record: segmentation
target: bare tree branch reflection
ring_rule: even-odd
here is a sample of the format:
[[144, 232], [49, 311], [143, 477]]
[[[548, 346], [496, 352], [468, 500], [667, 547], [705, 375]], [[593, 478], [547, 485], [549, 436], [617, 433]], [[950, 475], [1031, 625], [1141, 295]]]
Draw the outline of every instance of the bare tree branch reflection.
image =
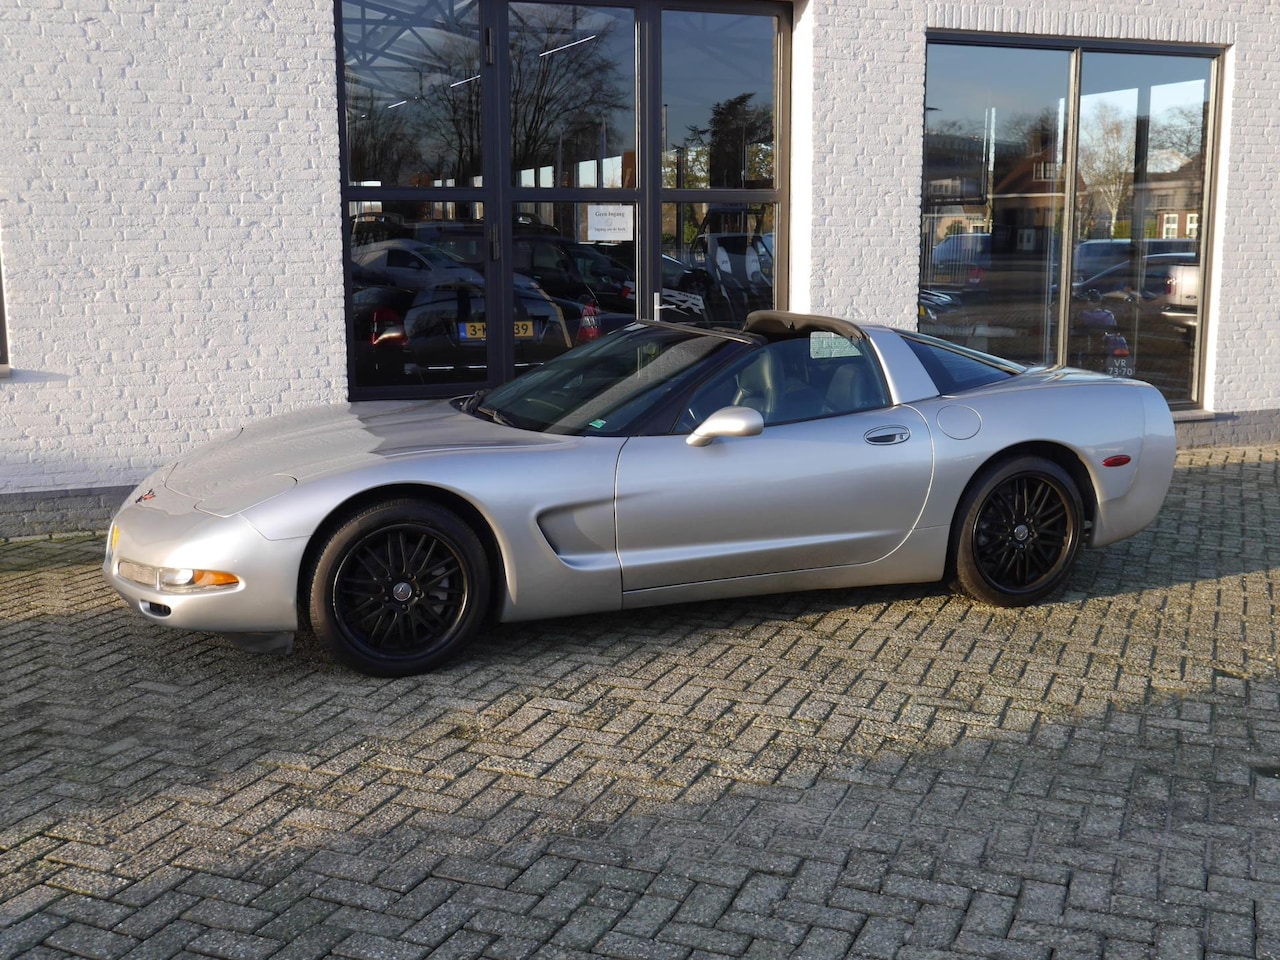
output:
[[[1135, 147], [1135, 131], [1133, 121], [1112, 104], [1102, 101], [1089, 105], [1088, 110], [1082, 110], [1078, 155], [1078, 170], [1091, 199], [1098, 204], [1107, 217], [1106, 227], [1108, 236], [1115, 236], [1120, 212], [1127, 207], [1132, 194]], [[1089, 234], [1099, 225], [1095, 223], [1087, 224]]]

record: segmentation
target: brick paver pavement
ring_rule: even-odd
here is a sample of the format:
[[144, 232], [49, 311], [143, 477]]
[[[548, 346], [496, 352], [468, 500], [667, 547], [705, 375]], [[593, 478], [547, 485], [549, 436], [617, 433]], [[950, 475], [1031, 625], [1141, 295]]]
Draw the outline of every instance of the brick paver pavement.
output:
[[291, 658], [251, 657], [210, 636], [157, 629], [128, 613], [99, 578], [100, 539], [26, 541], [0, 546], [0, 956], [58, 957], [645, 958], [756, 957], [979, 958], [1280, 957], [1280, 725], [1276, 611], [1280, 582], [1280, 447], [1183, 452], [1164, 515], [1139, 538], [1087, 555], [1061, 599], [1024, 612], [984, 609], [934, 586], [819, 593], [704, 604], [499, 628], [458, 661], [429, 676], [388, 682], [338, 670], [304, 639]]

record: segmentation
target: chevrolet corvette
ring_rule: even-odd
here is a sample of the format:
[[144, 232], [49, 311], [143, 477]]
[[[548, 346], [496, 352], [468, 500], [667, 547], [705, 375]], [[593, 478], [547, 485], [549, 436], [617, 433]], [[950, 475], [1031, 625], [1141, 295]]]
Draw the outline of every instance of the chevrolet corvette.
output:
[[103, 574], [132, 608], [158, 625], [224, 634], [245, 649], [287, 653], [297, 630], [310, 627], [340, 662], [365, 673], [393, 677], [421, 672], [454, 655], [487, 624], [776, 592], [943, 580], [979, 602], [1008, 607], [1041, 602], [1063, 587], [1082, 548], [1099, 548], [1139, 532], [1157, 516], [1171, 480], [1176, 444], [1170, 410], [1159, 392], [1143, 382], [1063, 367], [1026, 367], [907, 330], [804, 314], [760, 310], [738, 331], [644, 320], [568, 352], [497, 388], [450, 400], [361, 402], [300, 411], [246, 425], [233, 437], [204, 445], [145, 479], [118, 510], [109, 533]]

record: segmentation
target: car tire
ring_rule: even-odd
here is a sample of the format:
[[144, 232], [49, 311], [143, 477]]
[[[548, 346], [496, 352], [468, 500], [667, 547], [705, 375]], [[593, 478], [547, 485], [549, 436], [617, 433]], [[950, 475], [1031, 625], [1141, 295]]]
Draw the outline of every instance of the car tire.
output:
[[397, 677], [425, 672], [453, 654], [476, 634], [488, 608], [490, 578], [484, 549], [474, 531], [454, 513], [437, 505], [413, 499], [396, 499], [368, 506], [352, 514], [332, 531], [317, 553], [310, 580], [309, 611], [313, 630], [339, 662], [372, 676]]
[[1068, 474], [1055, 463], [1039, 457], [1025, 456], [994, 463], [977, 475], [959, 504], [953, 527], [951, 560], [957, 587], [975, 600], [996, 606], [1013, 607], [1034, 604], [1059, 590], [1072, 570], [1083, 538], [1083, 506], [1078, 487]]

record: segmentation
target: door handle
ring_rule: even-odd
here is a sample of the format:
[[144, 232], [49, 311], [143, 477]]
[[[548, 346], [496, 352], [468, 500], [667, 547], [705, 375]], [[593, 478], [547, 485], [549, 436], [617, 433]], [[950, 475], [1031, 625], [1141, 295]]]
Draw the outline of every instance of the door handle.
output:
[[910, 431], [905, 426], [894, 425], [874, 428], [864, 433], [864, 439], [867, 443], [875, 445], [890, 445], [904, 442], [910, 438]]

